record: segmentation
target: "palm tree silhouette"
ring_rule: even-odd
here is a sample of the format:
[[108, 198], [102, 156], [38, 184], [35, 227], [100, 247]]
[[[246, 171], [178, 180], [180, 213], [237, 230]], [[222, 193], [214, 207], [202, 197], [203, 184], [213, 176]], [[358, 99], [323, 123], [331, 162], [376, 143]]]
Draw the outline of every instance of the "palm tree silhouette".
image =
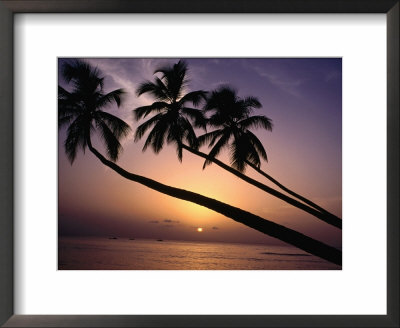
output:
[[[231, 165], [240, 172], [244, 172], [248, 161], [257, 166], [261, 165], [260, 157], [267, 160], [267, 154], [261, 142], [249, 129], [253, 127], [261, 127], [272, 132], [272, 120], [263, 115], [249, 116], [255, 108], [262, 108], [261, 104], [257, 98], [253, 97], [239, 98], [233, 88], [229, 86], [222, 86], [217, 90], [212, 92], [204, 108], [204, 112], [213, 112], [207, 122], [212, 128], [220, 128], [205, 134], [199, 138], [200, 144], [208, 143], [212, 148], [209, 154], [210, 158], [215, 158], [225, 146], [230, 145], [230, 157]], [[208, 158], [204, 164], [203, 168], [212, 163]]]
[[198, 141], [192, 125], [193, 123], [195, 127], [201, 127], [205, 129], [206, 122], [201, 111], [192, 107], [188, 107], [188, 102], [195, 106], [205, 99], [206, 92], [201, 90], [183, 94], [184, 89], [188, 82], [186, 74], [187, 68], [185, 61], [180, 61], [171, 67], [162, 67], [156, 70], [153, 74], [162, 73], [162, 78], [156, 76], [154, 82], [148, 81], [144, 82], [137, 88], [137, 96], [148, 93], [152, 95], [157, 101], [150, 105], [139, 107], [134, 110], [135, 119], [138, 120], [145, 117], [150, 114], [156, 114], [137, 128], [135, 135], [135, 141], [141, 139], [146, 132], [152, 128], [144, 144], [143, 151], [150, 145], [156, 154], [162, 149], [165, 141], [175, 144], [179, 161], [182, 161], [182, 146], [185, 141], [191, 148], [198, 149]]
[[120, 141], [121, 138], [126, 136], [131, 130], [128, 124], [117, 117], [101, 109], [115, 102], [119, 108], [121, 101], [124, 92], [121, 88], [105, 94], [103, 88], [104, 78], [99, 76], [100, 74], [99, 70], [82, 61], [75, 60], [71, 63], [65, 63], [62, 69], [62, 75], [67, 83], [72, 82], [74, 87], [73, 91], [69, 92], [60, 86], [58, 88], [59, 122], [59, 129], [68, 124], [67, 137], [64, 144], [66, 153], [71, 165], [74, 161], [79, 147], [84, 151], [89, 144], [91, 133], [94, 131], [95, 127], [99, 130], [109, 158], [113, 161], [117, 160], [122, 148]]
[[[271, 131], [272, 127], [271, 120], [264, 116], [249, 116], [253, 108], [260, 108], [261, 104], [255, 97], [249, 97], [242, 99], [238, 98], [235, 91], [228, 87], [224, 87], [212, 93], [205, 106], [205, 111], [216, 111], [207, 121], [201, 111], [195, 108], [187, 108], [185, 103], [190, 102], [195, 106], [199, 105], [207, 96], [203, 90], [190, 92], [184, 95], [184, 90], [187, 85], [187, 66], [185, 62], [180, 60], [177, 64], [156, 69], [154, 73], [162, 73], [161, 78], [155, 77], [154, 82], [148, 81], [141, 83], [137, 90], [137, 96], [147, 93], [151, 94], [156, 101], [150, 105], [136, 108], [133, 112], [136, 121], [151, 114], [155, 115], [136, 128], [135, 141], [141, 139], [146, 132], [151, 129], [143, 148], [143, 152], [151, 145], [156, 154], [161, 150], [165, 141], [176, 144], [178, 159], [182, 162], [182, 148], [206, 160], [203, 168], [212, 162], [252, 185], [338, 228], [342, 227], [342, 222], [339, 218], [321, 211], [315, 207], [316, 205], [303, 197], [302, 201], [309, 201], [307, 205], [247, 176], [243, 172], [247, 162], [257, 167], [261, 164], [260, 157], [267, 159], [267, 154], [262, 144], [258, 139], [248, 128], [253, 127], [263, 127]], [[215, 158], [222, 148], [226, 146], [232, 136], [235, 136], [232, 146], [232, 161], [233, 168]], [[207, 133], [198, 139], [197, 138], [190, 121], [197, 127], [205, 128], [207, 123], [214, 127], [222, 127], [222, 129]], [[203, 144], [207, 142], [214, 146], [209, 155], [198, 150], [199, 143]], [[292, 191], [294, 197], [300, 196]], [[291, 192], [287, 187], [285, 191]]]
[[[120, 105], [122, 90], [116, 90], [108, 94], [103, 94], [103, 85], [104, 79], [99, 70], [80, 60], [75, 60], [72, 64], [66, 63], [62, 70], [62, 74], [67, 83], [72, 82], [73, 91], [69, 92], [59, 86], [59, 128], [69, 123], [65, 145], [65, 151], [72, 164], [80, 146], [83, 150], [87, 147], [104, 165], [110, 168], [121, 176], [167, 195], [203, 206], [263, 233], [281, 240], [319, 257], [336, 264], [341, 265], [342, 261], [342, 255], [341, 251], [289, 228], [285, 227], [241, 209], [193, 192], [169, 186], [143, 176], [126, 171], [114, 162], [122, 148], [117, 138], [127, 134], [126, 126], [120, 124], [120, 120], [116, 119], [117, 125], [112, 125], [108, 116], [103, 122], [109, 126], [107, 131], [96, 119], [97, 112], [107, 104], [114, 102]], [[111, 160], [102, 155], [91, 143], [91, 134], [99, 131], [107, 150], [108, 156]], [[118, 143], [109, 134], [108, 129], [112, 132]], [[108, 95], [107, 100], [99, 101]], [[113, 140], [108, 143], [107, 139]]]
[[231, 165], [242, 174], [248, 165], [261, 174], [284, 191], [312, 207], [321, 213], [317, 216], [328, 223], [341, 228], [341, 219], [326, 210], [313, 202], [286, 187], [267, 173], [261, 170], [261, 159], [268, 161], [267, 154], [264, 147], [261, 142], [250, 130], [252, 128], [263, 128], [272, 132], [272, 123], [270, 119], [263, 115], [251, 115], [254, 110], [263, 107], [256, 97], [247, 97], [243, 99], [237, 96], [236, 90], [229, 86], [222, 86], [211, 93], [204, 108], [204, 112], [212, 114], [207, 121], [208, 125], [217, 129], [199, 137], [200, 146], [207, 143], [211, 148], [209, 155], [204, 164], [203, 168], [212, 163], [223, 148], [229, 148]]

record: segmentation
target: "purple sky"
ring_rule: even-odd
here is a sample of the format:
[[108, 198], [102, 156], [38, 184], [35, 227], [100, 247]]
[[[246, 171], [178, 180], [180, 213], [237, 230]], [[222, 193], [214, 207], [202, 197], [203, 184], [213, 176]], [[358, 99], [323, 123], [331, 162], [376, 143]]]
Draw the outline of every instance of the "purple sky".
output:
[[[341, 217], [341, 169], [342, 75], [341, 59], [336, 58], [284, 59], [229, 59], [216, 58], [212, 59], [187, 59], [190, 80], [189, 89], [210, 91], [222, 84], [230, 84], [238, 90], [239, 96], [257, 96], [264, 107], [253, 114], [265, 114], [272, 119], [274, 127], [272, 132], [253, 130], [262, 142], [268, 153], [269, 163], [262, 163], [262, 169], [290, 188], [316, 202]], [[101, 164], [90, 152], [80, 153], [72, 167], [66, 160], [64, 150], [65, 130], [59, 133], [59, 232], [64, 235], [108, 235], [171, 239], [247, 242], [277, 243], [276, 239], [271, 238], [204, 208], [163, 195], [130, 181], [125, 180]], [[336, 246], [341, 245], [341, 231], [328, 225], [309, 215], [243, 182], [213, 165], [202, 170], [202, 160], [189, 153], [183, 153], [183, 163], [178, 163], [173, 146], [166, 146], [157, 156], [149, 149], [142, 154], [144, 139], [135, 144], [131, 136], [123, 141], [124, 151], [118, 164], [130, 171], [170, 185], [194, 191], [227, 202]], [[133, 122], [132, 109], [153, 102], [149, 96], [135, 97], [135, 90], [141, 81], [152, 79], [154, 70], [161, 64], [176, 63], [179, 59], [148, 59], [115, 58], [111, 59], [85, 59], [91, 64], [98, 67], [106, 76], [105, 83], [106, 92], [122, 87], [129, 93], [120, 109], [110, 107], [109, 111], [129, 123], [133, 130], [142, 122]], [[245, 173], [269, 185], [265, 179], [248, 169]], [[228, 164], [228, 157], [225, 151], [219, 158]], [[201, 234], [195, 231], [198, 226], [205, 230]], [[60, 80], [60, 84], [68, 89], [64, 82]]]

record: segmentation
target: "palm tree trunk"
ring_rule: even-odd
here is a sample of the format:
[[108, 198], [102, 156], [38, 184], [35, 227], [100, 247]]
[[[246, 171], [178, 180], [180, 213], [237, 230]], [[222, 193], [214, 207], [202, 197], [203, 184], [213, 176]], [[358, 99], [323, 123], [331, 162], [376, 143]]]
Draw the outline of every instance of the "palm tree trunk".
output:
[[243, 180], [256, 187], [300, 209], [310, 214], [331, 225], [341, 229], [342, 227], [342, 220], [332, 215], [328, 215], [319, 211], [296, 200], [280, 192], [249, 177], [218, 160], [210, 157], [206, 154], [187, 146], [187, 145], [182, 144], [182, 148], [192, 153], [201, 157], [209, 160], [231, 173]]
[[329, 212], [323, 208], [316, 204], [310, 200], [300, 195], [286, 187], [279, 182], [271, 176], [252, 163], [248, 161], [245, 162], [257, 172], [265, 177], [277, 186], [289, 194], [293, 196], [307, 204], [313, 207], [322, 213], [323, 213], [328, 216], [332, 217], [332, 219], [341, 220], [340, 218]]
[[102, 163], [110, 168], [126, 179], [139, 183], [152, 189], [173, 197], [191, 202], [208, 208], [214, 211], [222, 214], [234, 220], [263, 233], [283, 241], [299, 248], [309, 253], [324, 259], [340, 266], [342, 262], [342, 254], [340, 250], [313, 239], [296, 231], [270, 221], [264, 219], [251, 213], [208, 197], [189, 191], [162, 184], [154, 180], [128, 172], [116, 164], [108, 160], [92, 146], [90, 139], [88, 139], [87, 143], [90, 150]]

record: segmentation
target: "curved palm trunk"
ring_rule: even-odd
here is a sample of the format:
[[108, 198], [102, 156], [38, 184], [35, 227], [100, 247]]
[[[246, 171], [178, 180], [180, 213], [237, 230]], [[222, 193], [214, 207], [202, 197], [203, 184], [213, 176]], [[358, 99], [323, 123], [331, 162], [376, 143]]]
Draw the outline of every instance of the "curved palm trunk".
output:
[[279, 182], [271, 176], [256, 166], [252, 163], [248, 161], [246, 161], [246, 165], [247, 164], [251, 167], [257, 172], [265, 177], [277, 186], [289, 194], [293, 196], [307, 204], [313, 207], [322, 213], [323, 213], [328, 216], [332, 217], [332, 219], [342, 220], [340, 218], [329, 212], [323, 208], [316, 204], [310, 200], [300, 195], [286, 187]]
[[194, 154], [209, 160], [216, 164], [222, 168], [235, 175], [241, 179], [262, 190], [304, 211], [314, 216], [331, 225], [341, 229], [342, 227], [342, 220], [332, 215], [328, 215], [319, 211], [296, 200], [268, 186], [263, 184], [258, 181], [251, 178], [236, 170], [222, 162], [203, 153], [197, 150], [191, 148], [186, 145], [182, 144], [182, 148]]
[[154, 180], [128, 172], [116, 164], [108, 160], [93, 147], [89, 138], [88, 143], [88, 147], [95, 156], [104, 164], [125, 178], [138, 183], [165, 194], [179, 199], [189, 201], [208, 208], [231, 218], [236, 221], [270, 236], [274, 237], [299, 248], [309, 253], [322, 258], [337, 265], [341, 265], [342, 261], [342, 255], [341, 251], [291, 229], [264, 219], [251, 213], [208, 197], [189, 191], [162, 184]]

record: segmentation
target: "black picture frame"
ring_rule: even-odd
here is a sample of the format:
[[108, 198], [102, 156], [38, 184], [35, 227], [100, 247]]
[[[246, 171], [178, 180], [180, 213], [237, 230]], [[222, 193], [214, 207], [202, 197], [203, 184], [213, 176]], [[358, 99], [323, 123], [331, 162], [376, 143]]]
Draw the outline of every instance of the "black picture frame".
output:
[[[7, 327], [242, 327], [399, 327], [399, 184], [399, 151], [400, 147], [399, 118], [399, 0], [205, 0], [199, 1], [177, 0], [16, 0], [0, 0], [0, 7], [0, 118], [0, 300], [0, 323]], [[210, 316], [196, 315], [192, 316], [182, 315], [131, 315], [116, 316], [62, 315], [14, 315], [13, 299], [13, 190], [13, 166], [13, 132], [13, 18], [15, 13], [123, 13], [129, 13], [385, 13], [387, 17], [387, 210], [387, 315], [268, 315], [236, 316], [216, 315]]]

